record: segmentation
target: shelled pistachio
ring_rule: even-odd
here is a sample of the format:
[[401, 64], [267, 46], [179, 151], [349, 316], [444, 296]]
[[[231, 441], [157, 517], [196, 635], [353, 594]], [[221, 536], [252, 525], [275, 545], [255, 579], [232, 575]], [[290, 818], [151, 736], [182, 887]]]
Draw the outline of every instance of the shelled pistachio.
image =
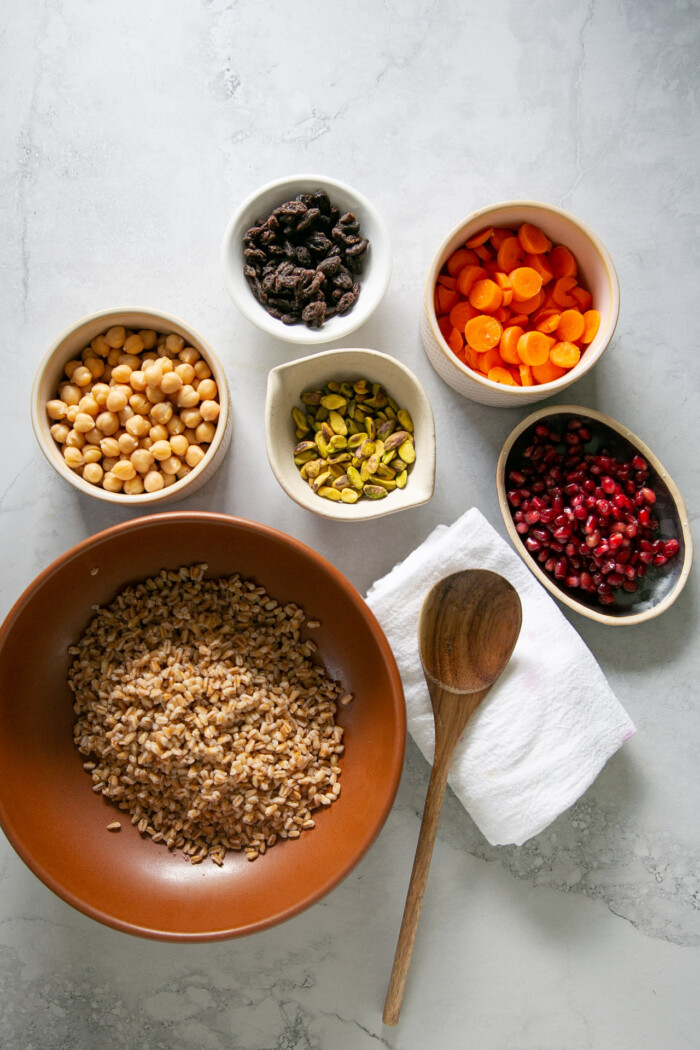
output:
[[362, 499], [381, 499], [396, 488], [401, 489], [407, 484], [416, 456], [413, 422], [409, 413], [398, 405], [382, 384], [361, 380], [331, 380], [321, 388], [303, 392], [300, 397], [301, 406], [291, 409], [297, 443], [293, 450], [294, 460], [303, 478], [317, 495], [335, 502], [354, 503]]

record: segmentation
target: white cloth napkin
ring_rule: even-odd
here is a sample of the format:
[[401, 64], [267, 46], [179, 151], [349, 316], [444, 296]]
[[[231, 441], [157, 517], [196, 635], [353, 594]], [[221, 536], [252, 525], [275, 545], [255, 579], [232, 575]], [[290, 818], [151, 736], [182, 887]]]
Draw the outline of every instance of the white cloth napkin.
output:
[[538, 833], [578, 799], [596, 777], [607, 760], [636, 730], [612, 691], [594, 657], [546, 591], [477, 509], [471, 508], [451, 526], [438, 526], [415, 551], [371, 587], [366, 599], [391, 644], [403, 682], [409, 730], [427, 760], [433, 762], [434, 734], [432, 710], [417, 648], [417, 625], [423, 598], [436, 581], [463, 568], [485, 568], [501, 573], [518, 591], [524, 613], [521, 632], [509, 664], [476, 713], [457, 746], [448, 781], [490, 844], [521, 844]]

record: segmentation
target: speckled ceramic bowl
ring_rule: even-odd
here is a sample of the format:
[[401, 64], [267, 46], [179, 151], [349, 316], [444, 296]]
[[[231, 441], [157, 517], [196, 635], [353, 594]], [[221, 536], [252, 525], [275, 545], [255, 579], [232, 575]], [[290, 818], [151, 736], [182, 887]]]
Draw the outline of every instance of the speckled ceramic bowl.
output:
[[[436, 371], [445, 382], [466, 398], [495, 407], [518, 407], [560, 394], [594, 367], [608, 346], [616, 327], [619, 311], [619, 284], [612, 260], [598, 236], [582, 222], [567, 212], [552, 205], [526, 200], [504, 202], [481, 209], [473, 213], [450, 232], [437, 250], [429, 269], [420, 310], [420, 335], [427, 356]], [[515, 229], [525, 221], [537, 226], [556, 244], [563, 244], [571, 250], [576, 258], [586, 286], [593, 296], [593, 306], [602, 314], [598, 333], [582, 355], [578, 364], [557, 380], [536, 386], [509, 386], [492, 381], [471, 369], [453, 353], [439, 329], [434, 303], [434, 291], [438, 274], [449, 256], [466, 241], [486, 227], [495, 226]]]

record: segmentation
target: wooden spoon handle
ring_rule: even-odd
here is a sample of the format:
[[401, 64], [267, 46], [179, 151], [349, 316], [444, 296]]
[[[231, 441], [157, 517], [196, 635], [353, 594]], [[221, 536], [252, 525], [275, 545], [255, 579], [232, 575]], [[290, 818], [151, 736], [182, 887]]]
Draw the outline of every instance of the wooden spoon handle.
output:
[[383, 1015], [383, 1022], [388, 1025], [397, 1024], [402, 1004], [418, 923], [423, 901], [448, 776], [450, 755], [436, 755], [428, 789], [410, 881]]

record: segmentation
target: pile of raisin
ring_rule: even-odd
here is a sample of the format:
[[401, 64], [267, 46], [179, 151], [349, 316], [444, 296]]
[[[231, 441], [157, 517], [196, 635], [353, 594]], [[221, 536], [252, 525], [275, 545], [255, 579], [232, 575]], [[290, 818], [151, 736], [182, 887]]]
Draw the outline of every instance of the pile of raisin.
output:
[[259, 220], [243, 236], [244, 274], [254, 295], [270, 315], [289, 325], [303, 323], [317, 330], [331, 317], [344, 314], [352, 309], [360, 294], [360, 283], [356, 278], [361, 272], [369, 241], [361, 235], [359, 222], [351, 211], [342, 215], [322, 188], [312, 193], [303, 193], [275, 208], [266, 220]]

